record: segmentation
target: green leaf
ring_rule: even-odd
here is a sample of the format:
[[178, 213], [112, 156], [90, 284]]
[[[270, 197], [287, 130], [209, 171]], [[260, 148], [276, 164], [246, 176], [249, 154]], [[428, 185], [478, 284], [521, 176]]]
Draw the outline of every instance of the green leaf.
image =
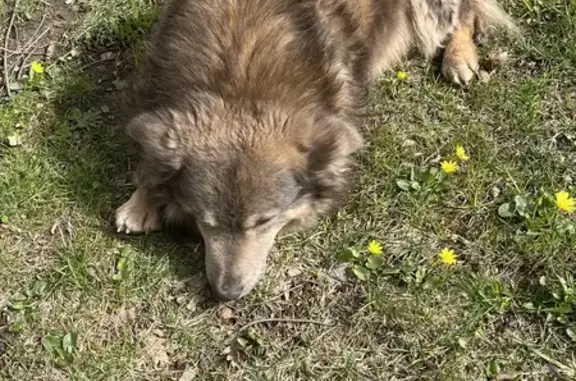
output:
[[576, 327], [570, 327], [566, 329], [566, 332], [567, 334], [573, 342], [576, 342]]
[[9, 332], [16, 333], [22, 332], [24, 330], [25, 326], [25, 322], [23, 321], [18, 320], [11, 323], [8, 328]]
[[26, 307], [26, 303], [25, 305], [24, 301], [18, 300], [19, 301], [15, 301], [10, 304], [10, 308], [13, 310], [18, 311], [24, 310]]
[[45, 291], [47, 287], [47, 282], [42, 280], [37, 280], [33, 285], [32, 290], [33, 294], [37, 296], [42, 295]]
[[129, 262], [128, 258], [124, 257], [122, 257], [117, 263], [116, 267], [117, 271], [117, 273], [113, 275], [113, 279], [116, 280], [124, 280], [128, 279], [129, 275]]
[[369, 270], [359, 265], [354, 265], [351, 269], [353, 273], [358, 279], [362, 281], [366, 281], [369, 278], [370, 274]]
[[523, 306], [526, 310], [533, 311], [536, 309], [533, 303], [532, 302], [528, 302], [524, 304], [523, 305]]
[[124, 257], [119, 260], [117, 264], [117, 269], [120, 271], [124, 269], [126, 267], [127, 263], [127, 258]]
[[571, 290], [570, 289], [565, 279], [559, 276], [558, 279], [560, 283], [565, 294], [569, 294]]
[[359, 253], [354, 249], [353, 248], [349, 248], [340, 252], [336, 255], [336, 259], [341, 262], [350, 262], [354, 261], [354, 259], [359, 257]]
[[59, 337], [54, 335], [48, 334], [43, 337], [41, 342], [44, 349], [49, 353], [53, 355], [57, 354], [61, 344], [61, 341]]
[[384, 263], [382, 256], [378, 255], [372, 255], [367, 258], [366, 265], [365, 263], [366, 268], [373, 270], [380, 268]]
[[559, 314], [563, 315], [572, 313], [573, 309], [571, 305], [567, 303], [561, 305], [551, 309], [549, 311], [555, 314]]
[[83, 114], [81, 110], [79, 108], [75, 107], [69, 110], [67, 114], [67, 118], [70, 120], [74, 120], [73, 121], [81, 119]]
[[505, 218], [511, 218], [515, 216], [514, 210], [511, 204], [509, 203], [503, 203], [498, 209], [498, 213], [500, 217]]
[[9, 217], [5, 215], [1, 215], [3, 216], [0, 216], [0, 223], [3, 224], [7, 224], [9, 221]]
[[421, 189], [421, 187], [419, 183], [415, 181], [414, 180], [411, 184], [411, 188], [416, 191], [422, 190]]
[[425, 277], [426, 273], [426, 268], [422, 266], [419, 266], [416, 272], [416, 278], [415, 280], [416, 284], [421, 284], [423, 281]]
[[264, 345], [264, 341], [263, 339], [254, 328], [249, 328], [247, 332], [247, 335], [250, 340], [255, 344], [260, 347], [261, 347]]
[[401, 271], [400, 269], [396, 269], [388, 268], [382, 271], [383, 276], [384, 275], [396, 275], [400, 273]]
[[77, 334], [74, 332], [68, 332], [62, 339], [62, 349], [69, 354], [73, 353], [76, 347], [77, 339]]
[[490, 378], [493, 378], [497, 376], [500, 371], [500, 367], [495, 360], [492, 360], [486, 367], [485, 372], [486, 376]]
[[518, 195], [514, 198], [515, 209], [518, 214], [523, 217], [526, 216], [527, 212], [527, 202], [522, 196]]
[[410, 182], [409, 182], [406, 180], [397, 180], [396, 183], [399, 188], [404, 191], [409, 191], [411, 186]]

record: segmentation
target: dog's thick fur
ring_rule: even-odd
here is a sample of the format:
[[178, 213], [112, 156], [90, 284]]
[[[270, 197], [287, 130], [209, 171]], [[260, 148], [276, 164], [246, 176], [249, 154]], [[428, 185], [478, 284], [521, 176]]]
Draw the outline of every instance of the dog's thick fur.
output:
[[131, 115], [127, 131], [141, 148], [141, 163], [137, 178], [138, 188], [127, 203], [117, 210], [117, 229], [126, 233], [159, 230], [162, 221], [195, 222], [206, 244], [206, 268], [209, 281], [216, 296], [221, 299], [234, 299], [249, 293], [263, 272], [267, 256], [279, 231], [287, 227], [307, 225], [333, 209], [346, 190], [351, 167], [351, 154], [362, 146], [359, 117], [370, 81], [403, 57], [413, 48], [429, 58], [445, 45], [442, 72], [452, 83], [465, 84], [471, 80], [479, 65], [473, 38], [482, 25], [513, 25], [507, 16], [493, 0], [173, 0], [166, 8], [154, 34], [142, 72], [138, 77], [129, 107]]

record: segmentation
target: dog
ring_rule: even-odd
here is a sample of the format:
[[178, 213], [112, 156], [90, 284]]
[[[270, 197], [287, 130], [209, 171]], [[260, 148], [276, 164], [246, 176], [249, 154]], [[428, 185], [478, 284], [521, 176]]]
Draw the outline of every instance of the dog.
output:
[[458, 85], [466, 85], [472, 80], [479, 67], [474, 37], [488, 26], [514, 27], [510, 17], [494, 0], [174, 0], [168, 3], [154, 29], [141, 70], [129, 95], [127, 133], [140, 149], [140, 161], [135, 180], [137, 187], [130, 199], [116, 211], [117, 231], [131, 234], [158, 231], [165, 223], [195, 225], [204, 240], [206, 275], [214, 296], [223, 301], [238, 299], [249, 293], [264, 273], [268, 255], [279, 232], [300, 227], [310, 227], [318, 218], [335, 210], [346, 195], [353, 166], [353, 154], [364, 145], [359, 129], [371, 81], [414, 50], [431, 59], [439, 49], [444, 49], [441, 71], [448, 81]]

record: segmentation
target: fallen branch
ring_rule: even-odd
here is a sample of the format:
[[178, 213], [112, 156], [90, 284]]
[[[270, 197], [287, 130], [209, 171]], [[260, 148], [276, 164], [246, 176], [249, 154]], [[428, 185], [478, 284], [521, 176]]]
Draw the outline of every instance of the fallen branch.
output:
[[278, 318], [269, 318], [267, 319], [255, 320], [239, 328], [237, 332], [239, 334], [245, 331], [249, 328], [258, 324], [275, 322], [284, 323], [312, 324], [330, 326], [331, 324], [324, 322], [315, 320], [305, 319], [300, 319]]
[[5, 35], [3, 55], [3, 62], [4, 84], [5, 88], [8, 98], [12, 96], [10, 88], [9, 75], [8, 53], [7, 48], [8, 50], [8, 43], [10, 38], [10, 34], [13, 27], [16, 15], [20, 0], [15, 0], [15, 1], [12, 13]]
[[82, 66], [77, 70], [82, 71], [83, 71], [88, 68], [93, 66], [96, 65], [107, 62], [112, 61], [116, 59], [116, 57], [112, 57], [108, 58], [104, 58], [90, 62]]
[[246, 324], [238, 329], [231, 344], [227, 349], [227, 360], [232, 361], [236, 361], [238, 353], [239, 338], [241, 333], [256, 325], [266, 323], [288, 323], [309, 324], [313, 324], [327, 326], [332, 326], [332, 324], [326, 322], [314, 320], [306, 319], [275, 318], [268, 318], [266, 319], [256, 320]]

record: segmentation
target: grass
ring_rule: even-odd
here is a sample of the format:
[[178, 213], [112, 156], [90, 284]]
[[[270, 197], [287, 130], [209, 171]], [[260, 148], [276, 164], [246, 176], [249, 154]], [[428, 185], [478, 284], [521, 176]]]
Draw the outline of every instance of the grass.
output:
[[[383, 77], [374, 94], [372, 115], [363, 128], [370, 145], [359, 154], [359, 182], [343, 209], [311, 230], [282, 238], [263, 282], [246, 299], [222, 307], [208, 297], [201, 254], [196, 243], [176, 241], [162, 235], [128, 238], [114, 235], [111, 218], [115, 208], [129, 196], [133, 155], [125, 152], [126, 142], [114, 113], [115, 97], [126, 75], [138, 62], [139, 48], [157, 13], [156, 2], [141, 0], [74, 2], [66, 6], [50, 1], [21, 0], [17, 23], [20, 29], [34, 31], [44, 10], [67, 15], [65, 25], [48, 18], [59, 42], [54, 58], [45, 63], [45, 74], [33, 76], [14, 97], [0, 104], [0, 329], [0, 380], [178, 380], [203, 379], [336, 380], [575, 380], [576, 300], [576, 221], [573, 215], [558, 212], [550, 199], [562, 188], [576, 195], [576, 46], [571, 42], [576, 32], [576, 4], [568, 0], [503, 2], [519, 20], [525, 34], [524, 42], [495, 38], [482, 50], [507, 49], [513, 58], [485, 84], [475, 84], [465, 92], [436, 81], [433, 68], [418, 61], [398, 66], [409, 77], [400, 81], [393, 72]], [[337, 260], [346, 249], [364, 250], [372, 239], [383, 244], [382, 262], [370, 270], [362, 260]], [[453, 157], [456, 143], [465, 146], [471, 158], [455, 174], [441, 177], [429, 173], [444, 159]], [[437, 263], [437, 255], [444, 246], [454, 250], [460, 262], [453, 267]], [[240, 327], [266, 317], [288, 320], [257, 324], [239, 333]], [[348, 276], [347, 267], [361, 266], [364, 281]], [[309, 319], [329, 324], [298, 323], [289, 319]], [[3, 7], [3, 21], [10, 16], [10, 7]], [[9, 147], [9, 137], [18, 137], [16, 146]]]

